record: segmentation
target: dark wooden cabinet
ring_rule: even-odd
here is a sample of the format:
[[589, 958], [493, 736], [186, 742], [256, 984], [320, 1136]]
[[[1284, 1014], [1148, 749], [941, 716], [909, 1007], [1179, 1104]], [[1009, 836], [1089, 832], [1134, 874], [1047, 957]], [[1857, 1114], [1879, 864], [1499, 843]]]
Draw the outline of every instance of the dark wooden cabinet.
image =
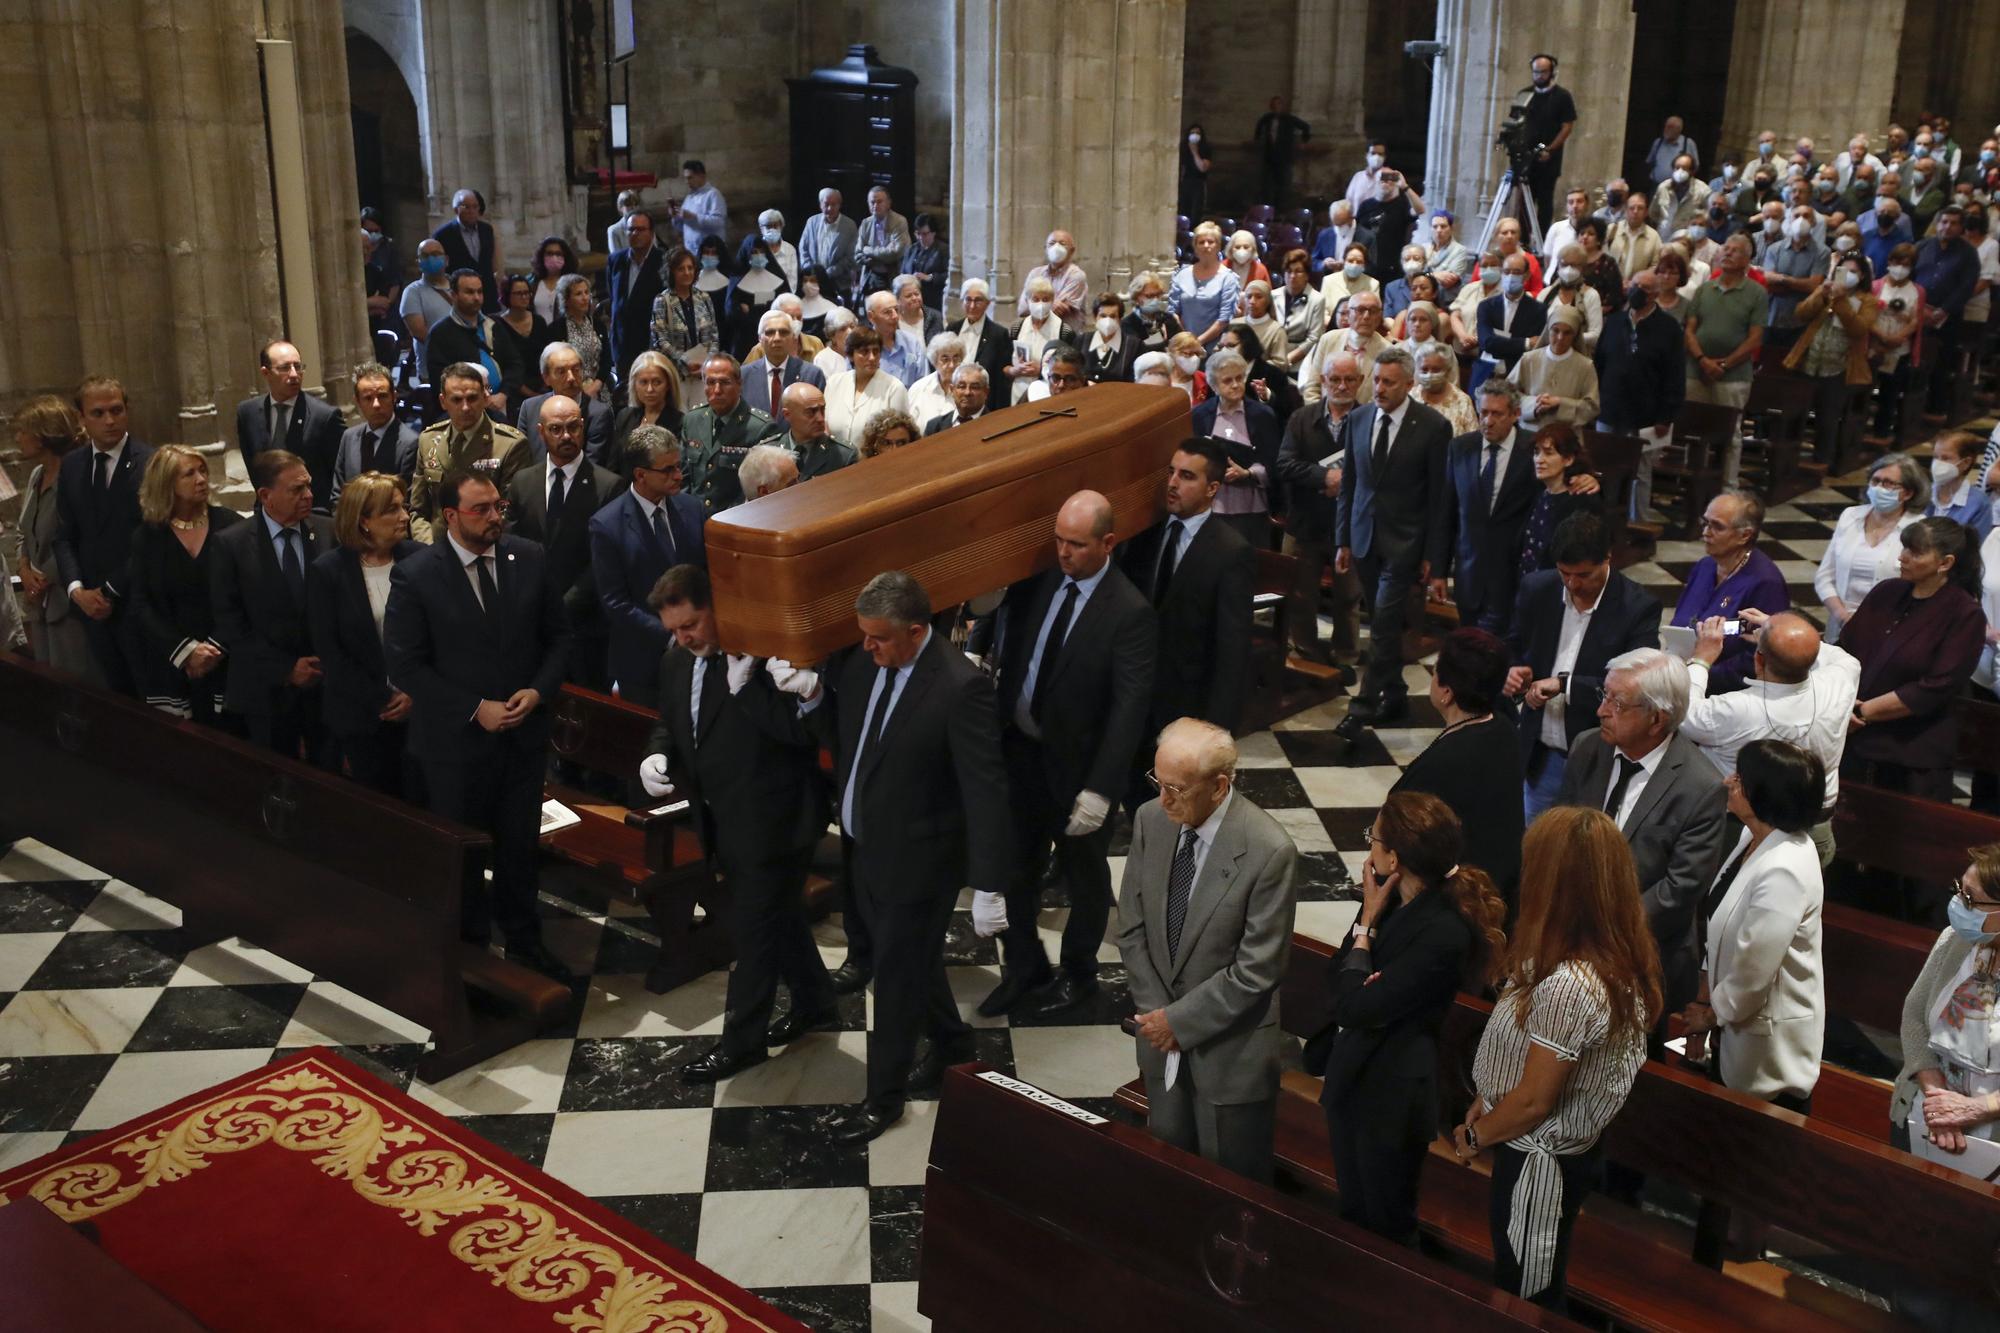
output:
[[791, 106], [791, 198], [787, 217], [802, 220], [818, 212], [818, 191], [830, 186], [843, 192], [843, 213], [858, 219], [866, 214], [866, 191], [878, 184], [888, 188], [897, 211], [910, 215], [915, 197], [916, 118], [915, 95], [918, 79], [911, 70], [881, 63], [872, 44], [854, 44], [841, 63], [788, 81]]

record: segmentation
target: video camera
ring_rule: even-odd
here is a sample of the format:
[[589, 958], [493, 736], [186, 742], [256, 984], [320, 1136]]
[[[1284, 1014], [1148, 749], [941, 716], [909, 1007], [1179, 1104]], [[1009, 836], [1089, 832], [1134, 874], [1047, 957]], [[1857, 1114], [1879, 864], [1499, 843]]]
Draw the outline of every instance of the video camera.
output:
[[1526, 119], [1527, 101], [1524, 95], [1516, 99], [1509, 109], [1507, 118], [1496, 133], [1496, 144], [1507, 153], [1510, 169], [1518, 175], [1524, 175], [1546, 145], [1531, 140]]

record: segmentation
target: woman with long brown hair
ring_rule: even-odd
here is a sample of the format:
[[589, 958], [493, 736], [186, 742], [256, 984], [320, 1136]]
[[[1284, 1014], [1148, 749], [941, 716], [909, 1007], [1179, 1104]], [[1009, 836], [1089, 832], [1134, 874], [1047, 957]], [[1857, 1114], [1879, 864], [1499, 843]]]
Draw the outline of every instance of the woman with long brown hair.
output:
[[1495, 1284], [1550, 1308], [1562, 1308], [1568, 1244], [1574, 1221], [1598, 1171], [1598, 1137], [1625, 1101], [1646, 1055], [1646, 1038], [1663, 1006], [1661, 968], [1628, 844], [1610, 816], [1589, 807], [1556, 807], [1538, 818], [1524, 838], [1519, 917], [1501, 968], [1501, 994], [1487, 1023], [1473, 1064], [1475, 1096], [1454, 1141], [1461, 1162], [1493, 1148], [1490, 1220], [1495, 1254]]
[[1423, 1161], [1439, 1131], [1436, 1077], [1438, 1033], [1460, 987], [1484, 985], [1504, 945], [1505, 905], [1487, 872], [1460, 861], [1462, 834], [1459, 819], [1440, 799], [1425, 792], [1392, 792], [1373, 821], [1362, 879], [1363, 906], [1330, 971], [1333, 1027], [1313, 1041], [1308, 1053], [1309, 1070], [1325, 1058], [1322, 1096], [1340, 1190], [1343, 1217], [1402, 1244], [1416, 1239], [1416, 1194]]

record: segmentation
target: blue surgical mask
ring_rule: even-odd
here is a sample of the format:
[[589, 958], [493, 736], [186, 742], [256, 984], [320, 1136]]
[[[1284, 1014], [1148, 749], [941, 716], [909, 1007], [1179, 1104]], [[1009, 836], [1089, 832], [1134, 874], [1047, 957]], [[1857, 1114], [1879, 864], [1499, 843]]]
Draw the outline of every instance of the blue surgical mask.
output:
[[775, 227], [769, 227], [761, 230], [760, 236], [767, 244], [776, 245], [782, 242], [782, 233], [780, 229]]
[[441, 255], [427, 255], [420, 257], [419, 262], [420, 271], [427, 275], [436, 275], [444, 272], [447, 261], [446, 257]]
[[1503, 293], [1510, 298], [1519, 298], [1525, 290], [1526, 279], [1524, 275], [1509, 274], [1503, 276], [1501, 284]]
[[1167, 302], [1159, 297], [1141, 303], [1141, 311], [1150, 317], [1156, 317], [1164, 313], [1167, 308]]
[[1968, 905], [1954, 892], [1947, 904], [1949, 924], [1958, 935], [1971, 943], [1980, 944], [1990, 942], [1996, 938], [1996, 933], [1983, 930], [1988, 913]]
[[769, 259], [763, 252], [754, 252], [749, 258], [749, 264], [756, 269], [765, 269], [768, 265]]
[[1931, 146], [1919, 144], [1914, 150], [1913, 156], [1920, 159], [1931, 157]]
[[1343, 265], [1343, 274], [1350, 281], [1360, 278], [1364, 275], [1365, 269], [1363, 265], [1350, 262]]
[[700, 259], [700, 267], [707, 272], [719, 269], [721, 261], [719, 256], [713, 255], [703, 255]]
[[1898, 488], [1878, 485], [1869, 485], [1867, 492], [1869, 502], [1877, 512], [1885, 514], [1893, 512], [1902, 504], [1902, 493]]

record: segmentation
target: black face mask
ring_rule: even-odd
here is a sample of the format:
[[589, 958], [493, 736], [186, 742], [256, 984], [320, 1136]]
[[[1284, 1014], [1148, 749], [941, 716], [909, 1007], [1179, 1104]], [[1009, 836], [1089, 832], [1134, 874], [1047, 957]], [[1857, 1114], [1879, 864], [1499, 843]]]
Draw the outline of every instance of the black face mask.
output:
[[1606, 197], [1607, 206], [1614, 208], [1622, 206], [1627, 196], [1622, 192], [1609, 192]]
[[1642, 286], [1635, 283], [1627, 287], [1626, 294], [1628, 306], [1634, 313], [1641, 313], [1649, 304], [1648, 294]]

